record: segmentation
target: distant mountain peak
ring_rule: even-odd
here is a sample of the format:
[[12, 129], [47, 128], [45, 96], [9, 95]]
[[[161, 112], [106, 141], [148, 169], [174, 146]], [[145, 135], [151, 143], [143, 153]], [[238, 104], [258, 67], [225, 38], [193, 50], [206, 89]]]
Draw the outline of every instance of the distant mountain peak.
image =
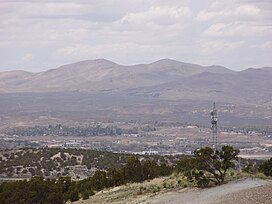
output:
[[102, 58], [98, 58], [100, 59], [91, 60], [98, 63], [104, 63], [117, 64], [115, 62]]
[[176, 64], [179, 64], [184, 63], [176, 60], [175, 60], [167, 58], [163, 58], [165, 59], [161, 59], [156, 61], [150, 64], [174, 64], [172, 63]]
[[[82, 64], [80, 65], [88, 64], [92, 64], [107, 65], [117, 65], [116, 63], [109, 60], [102, 58], [98, 58], [100, 59], [88, 60], [81, 61], [74, 63], [73, 63], [69, 65], [76, 64]], [[65, 64], [64, 66], [66, 66]]]

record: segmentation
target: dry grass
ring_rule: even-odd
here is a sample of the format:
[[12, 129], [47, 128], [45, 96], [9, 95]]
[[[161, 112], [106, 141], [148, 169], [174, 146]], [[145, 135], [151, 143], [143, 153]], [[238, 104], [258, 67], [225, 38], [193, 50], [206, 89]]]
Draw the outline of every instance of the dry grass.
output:
[[134, 183], [120, 186], [103, 190], [97, 193], [93, 196], [86, 200], [81, 200], [74, 203], [77, 204], [81, 204], [79, 203], [90, 204], [96, 203], [103, 204], [107, 204], [111, 203], [120, 204], [132, 204], [141, 203], [147, 200], [147, 199], [156, 195], [159, 193], [176, 190], [180, 190], [181, 189], [192, 185], [180, 174], [173, 174], [172, 176], [166, 177], [155, 178], [155, 179], [141, 183]]

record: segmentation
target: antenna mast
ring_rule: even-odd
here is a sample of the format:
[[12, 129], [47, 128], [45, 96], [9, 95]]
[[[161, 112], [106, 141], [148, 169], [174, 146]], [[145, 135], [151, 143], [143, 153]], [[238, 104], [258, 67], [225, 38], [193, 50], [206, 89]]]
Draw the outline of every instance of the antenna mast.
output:
[[213, 137], [213, 145], [212, 145], [215, 150], [217, 150], [217, 109], [216, 111], [215, 101], [213, 104], [213, 109], [210, 114], [211, 114], [211, 126]]

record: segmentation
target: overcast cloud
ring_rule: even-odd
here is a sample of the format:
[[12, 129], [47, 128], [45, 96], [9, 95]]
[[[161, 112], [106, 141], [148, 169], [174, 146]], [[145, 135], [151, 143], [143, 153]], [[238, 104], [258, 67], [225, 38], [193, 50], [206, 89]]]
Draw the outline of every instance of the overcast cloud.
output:
[[169, 1], [157, 0], [104, 0], [46, 1], [1, 1], [0, 3], [0, 71], [18, 69], [22, 69], [30, 71], [39, 71], [82, 60], [101, 58], [105, 58], [121, 64], [149, 63], [162, 58], [170, 58], [182, 61], [206, 65], [219, 64], [235, 70], [240, 70], [250, 67], [272, 66], [272, 0], [230, 0], [226, 1], [220, 0], [173, 0]]

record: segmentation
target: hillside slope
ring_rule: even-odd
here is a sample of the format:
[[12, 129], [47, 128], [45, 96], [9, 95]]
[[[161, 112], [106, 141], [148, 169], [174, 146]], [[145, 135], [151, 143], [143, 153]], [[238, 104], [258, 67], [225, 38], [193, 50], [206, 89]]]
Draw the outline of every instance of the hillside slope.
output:
[[[252, 204], [259, 203], [270, 204], [272, 192], [271, 188], [272, 186], [272, 182], [271, 181], [255, 179], [249, 179], [237, 181], [233, 181], [223, 185], [206, 189], [202, 189], [190, 187], [185, 188], [179, 185], [175, 185], [176, 180], [164, 178], [158, 178], [148, 182], [140, 183], [135, 183], [104, 190], [90, 197], [90, 199], [73, 202], [76, 204], [83, 203], [88, 204], [95, 203], [104, 204], [109, 203], [122, 204], [129, 203], [134, 204], [138, 203], [149, 204], [209, 204], [215, 204], [248, 203]], [[164, 188], [165, 185], [174, 185], [169, 188], [171, 189]], [[143, 193], [139, 193], [139, 189], [146, 189]]]

